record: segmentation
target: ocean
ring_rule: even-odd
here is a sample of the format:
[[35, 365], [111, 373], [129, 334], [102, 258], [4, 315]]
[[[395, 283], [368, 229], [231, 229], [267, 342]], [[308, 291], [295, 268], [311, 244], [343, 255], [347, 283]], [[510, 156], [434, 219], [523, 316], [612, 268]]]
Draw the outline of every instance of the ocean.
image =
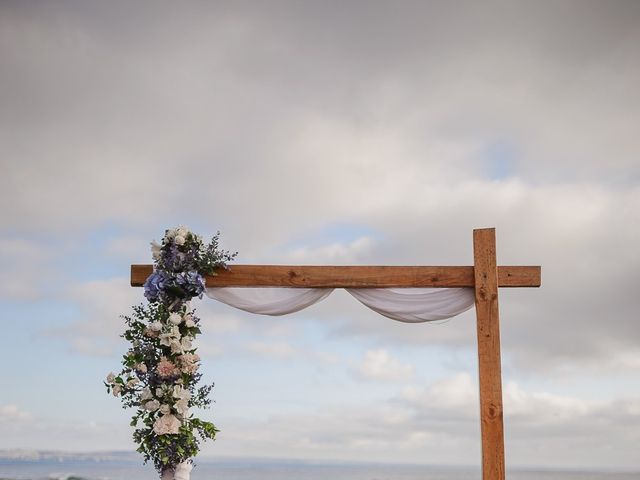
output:
[[[362, 464], [322, 464], [250, 461], [228, 461], [220, 462], [204, 460], [198, 462], [191, 475], [191, 480], [393, 480], [481, 480], [480, 469], [450, 467], [409, 466]], [[152, 467], [142, 465], [138, 462], [118, 460], [70, 460], [64, 459], [26, 460], [0, 459], [0, 480], [157, 480], [158, 477]], [[640, 480], [640, 473], [588, 472], [515, 469], [507, 472], [507, 479], [512, 480]]]

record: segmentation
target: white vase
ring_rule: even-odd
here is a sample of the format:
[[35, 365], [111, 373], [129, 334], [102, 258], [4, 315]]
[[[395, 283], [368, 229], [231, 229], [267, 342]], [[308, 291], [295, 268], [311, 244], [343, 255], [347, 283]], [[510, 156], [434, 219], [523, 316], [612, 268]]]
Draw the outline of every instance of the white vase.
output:
[[187, 460], [175, 466], [175, 469], [171, 469], [171, 468], [163, 470], [161, 476], [161, 480], [190, 480], [190, 473], [193, 467], [193, 466], [190, 460]]
[[161, 474], [161, 480], [174, 480], [174, 473], [175, 473], [174, 469], [166, 468], [168, 469], [164, 469]]

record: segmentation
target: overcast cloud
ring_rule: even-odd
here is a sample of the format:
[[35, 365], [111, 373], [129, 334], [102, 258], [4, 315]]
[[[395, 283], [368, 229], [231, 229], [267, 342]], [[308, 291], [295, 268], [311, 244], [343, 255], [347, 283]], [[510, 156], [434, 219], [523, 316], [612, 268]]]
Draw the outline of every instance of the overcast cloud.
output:
[[[220, 228], [225, 247], [238, 251], [241, 263], [472, 264], [472, 228], [496, 226], [499, 264], [542, 264], [543, 288], [500, 291], [509, 459], [518, 464], [640, 467], [632, 448], [640, 430], [640, 334], [638, 285], [640, 281], [640, 3], [632, 1], [492, 2], [166, 2], [4, 1], [0, 7], [0, 241], [2, 322], [13, 332], [11, 355], [40, 348], [24, 371], [1, 377], [10, 388], [0, 398], [0, 426], [16, 430], [0, 448], [46, 448], [47, 436], [15, 425], [47, 423], [62, 436], [65, 448], [119, 448], [100, 434], [114, 418], [82, 409], [91, 426], [72, 432], [73, 413], [50, 413], [32, 395], [42, 354], [60, 368], [84, 362], [76, 392], [90, 388], [121, 355], [119, 315], [141, 299], [141, 291], [128, 287], [128, 264], [149, 262], [148, 242], [173, 224], [184, 223], [208, 236]], [[209, 454], [276, 456], [284, 450], [296, 457], [430, 461], [419, 454], [431, 448], [449, 463], [474, 463], [479, 449], [475, 389], [475, 329], [472, 312], [441, 325], [400, 326], [370, 312], [337, 291], [328, 300], [299, 315], [274, 319], [252, 317], [209, 302], [201, 306], [211, 337], [200, 342], [212, 376], [227, 383], [262, 361], [274, 386], [285, 362], [298, 362], [333, 385], [355, 393], [341, 402], [325, 391], [317, 393], [318, 403], [304, 403], [317, 392], [287, 385], [279, 393], [293, 404], [277, 407], [277, 393], [261, 398], [265, 406], [237, 401], [218, 387], [217, 420], [229, 424]], [[372, 398], [357, 397], [358, 388], [369, 388]], [[225, 384], [225, 390], [248, 388], [240, 382]], [[99, 409], [118, 409], [108, 397]], [[380, 439], [383, 426], [395, 450]]]

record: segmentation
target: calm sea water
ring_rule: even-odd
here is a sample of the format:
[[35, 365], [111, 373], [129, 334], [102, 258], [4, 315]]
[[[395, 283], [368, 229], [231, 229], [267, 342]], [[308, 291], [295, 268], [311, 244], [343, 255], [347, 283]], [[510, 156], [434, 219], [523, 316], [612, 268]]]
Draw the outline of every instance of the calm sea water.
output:
[[[192, 480], [388, 480], [481, 480], [480, 471], [472, 469], [416, 466], [362, 465], [321, 465], [274, 463], [264, 464], [247, 462], [229, 463], [204, 462], [198, 463], [191, 476]], [[0, 460], [0, 480], [157, 480], [157, 476], [153, 468], [132, 462], [120, 461], [16, 461]], [[619, 473], [589, 472], [514, 470], [507, 473], [508, 480], [640, 480], [640, 473]]]

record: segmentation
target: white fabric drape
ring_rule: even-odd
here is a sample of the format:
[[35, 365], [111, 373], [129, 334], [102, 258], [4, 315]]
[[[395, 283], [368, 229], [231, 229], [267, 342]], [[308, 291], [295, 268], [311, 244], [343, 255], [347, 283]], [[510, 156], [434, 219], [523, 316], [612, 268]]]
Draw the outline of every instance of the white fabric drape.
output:
[[418, 323], [448, 319], [470, 309], [474, 304], [474, 290], [469, 288], [453, 288], [439, 289], [417, 288], [388, 288], [384, 289], [346, 289], [350, 294], [363, 304], [378, 313], [394, 320], [409, 323]]
[[227, 287], [223, 288], [207, 288], [206, 293], [209, 297], [236, 308], [252, 313], [275, 316], [283, 315], [301, 310], [324, 299], [331, 293], [333, 289], [297, 288], [240, 288]]
[[[451, 318], [471, 308], [474, 303], [474, 290], [469, 288], [390, 288], [386, 289], [346, 289], [349, 293], [366, 306], [388, 318], [409, 323], [426, 322]], [[296, 312], [322, 300], [331, 293], [333, 289], [299, 288], [245, 288], [226, 287], [222, 288], [206, 288], [207, 296], [239, 309], [253, 313], [276, 316]]]

